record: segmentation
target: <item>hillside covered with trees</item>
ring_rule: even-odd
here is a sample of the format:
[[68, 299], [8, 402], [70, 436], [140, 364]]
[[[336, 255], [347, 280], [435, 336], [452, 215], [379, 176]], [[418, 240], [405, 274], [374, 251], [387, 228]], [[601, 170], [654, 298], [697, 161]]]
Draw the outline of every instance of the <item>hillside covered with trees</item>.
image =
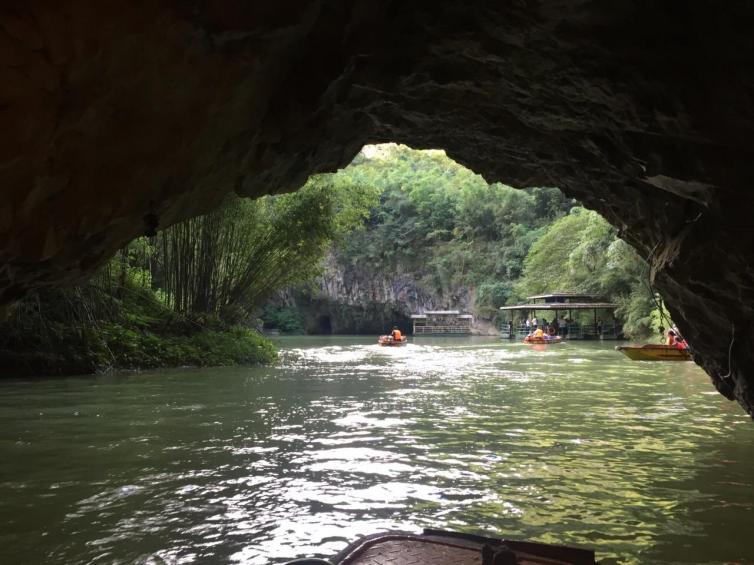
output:
[[366, 147], [348, 167], [333, 175], [341, 186], [370, 187], [379, 194], [379, 204], [373, 208], [363, 225], [331, 248], [325, 271], [314, 286], [293, 290], [267, 307], [264, 318], [268, 326], [289, 330], [327, 331], [318, 320], [326, 319], [334, 332], [374, 332], [399, 319], [407, 325], [409, 313], [424, 308], [456, 308], [469, 311], [495, 324], [499, 306], [516, 302], [528, 295], [555, 290], [595, 293], [620, 304], [618, 315], [629, 335], [648, 335], [659, 319], [657, 304], [648, 285], [645, 264], [630, 246], [621, 241], [612, 227], [596, 213], [581, 208], [576, 201], [565, 197], [557, 188], [537, 187], [520, 190], [498, 183], [487, 183], [483, 178], [448, 158], [443, 151], [420, 151], [393, 144]]

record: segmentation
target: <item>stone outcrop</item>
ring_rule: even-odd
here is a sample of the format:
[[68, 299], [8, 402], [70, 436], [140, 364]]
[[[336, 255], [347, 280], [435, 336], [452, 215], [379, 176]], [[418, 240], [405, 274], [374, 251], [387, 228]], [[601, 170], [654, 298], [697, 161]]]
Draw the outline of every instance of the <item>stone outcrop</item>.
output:
[[367, 142], [398, 141], [417, 148], [438, 148], [489, 179], [519, 186], [554, 185], [603, 214], [651, 262], [654, 283], [697, 352], [698, 359], [721, 392], [754, 413], [754, 339], [751, 328], [754, 303], [752, 153], [751, 135], [754, 129], [754, 5], [743, 0], [714, 2], [543, 0], [500, 2], [399, 2], [395, 0], [309, 0], [119, 3], [85, 0], [5, 2], [0, 12], [0, 302], [9, 303], [35, 287], [81, 281], [127, 240], [211, 209], [230, 190], [247, 196], [297, 188], [309, 174], [341, 167]]
[[[473, 293], [467, 288], [454, 289], [452, 296], [443, 296], [427, 291], [416, 279], [416, 273], [398, 272], [385, 276], [347, 264], [333, 252], [326, 257], [323, 273], [315, 282], [311, 289], [307, 289], [302, 293], [286, 293], [285, 297], [290, 305], [294, 305], [307, 316], [307, 330], [312, 333], [342, 333], [363, 334], [386, 333], [396, 323], [406, 334], [412, 331], [411, 315], [429, 310], [458, 309], [466, 313], [473, 311]], [[473, 329], [475, 333], [489, 333], [496, 330], [489, 322], [476, 320]], [[323, 329], [317, 321], [324, 316], [329, 319], [329, 326]]]
[[326, 259], [324, 273], [318, 280], [319, 290], [318, 295], [346, 305], [354, 306], [365, 301], [369, 301], [384, 304], [393, 304], [406, 315], [431, 310], [459, 309], [468, 312], [473, 306], [472, 296], [468, 289], [456, 289], [454, 296], [439, 296], [426, 290], [417, 282], [415, 273], [393, 273], [389, 276], [380, 276], [372, 272], [365, 272], [353, 266], [344, 264], [331, 253]]

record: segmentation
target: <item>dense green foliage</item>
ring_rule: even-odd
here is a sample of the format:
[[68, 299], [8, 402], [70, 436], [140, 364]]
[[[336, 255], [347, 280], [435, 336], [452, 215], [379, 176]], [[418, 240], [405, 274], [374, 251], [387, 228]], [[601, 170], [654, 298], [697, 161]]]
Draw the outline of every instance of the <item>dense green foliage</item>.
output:
[[341, 183], [378, 187], [380, 194], [379, 206], [373, 209], [365, 230], [351, 235], [338, 250], [338, 261], [377, 274], [410, 272], [425, 289], [439, 296], [449, 296], [461, 289], [474, 289], [478, 313], [491, 317], [497, 307], [505, 303], [510, 295], [510, 282], [520, 276], [528, 250], [547, 225], [568, 211], [574, 203], [555, 188], [538, 188], [518, 190], [499, 183], [488, 184], [483, 178], [451, 160], [441, 151], [418, 151], [396, 145], [384, 145], [373, 155], [360, 154], [351, 165], [336, 175]]
[[[11, 318], [0, 325], [0, 363], [8, 374], [64, 374], [90, 372], [110, 368], [146, 368], [182, 365], [217, 365], [268, 362], [276, 357], [271, 343], [250, 328], [265, 297], [287, 285], [309, 279], [319, 272], [321, 260], [334, 240], [359, 228], [377, 201], [377, 190], [339, 182], [330, 174], [313, 177], [299, 192], [256, 200], [229, 198], [218, 211], [171, 227], [152, 239], [140, 238], [125, 248], [89, 283], [72, 289], [48, 289], [22, 302]], [[292, 331], [301, 329], [294, 318], [279, 317], [279, 324]]]
[[228, 326], [219, 322], [201, 324], [178, 314], [163, 304], [151, 289], [144, 286], [145, 273], [128, 267], [124, 272], [117, 261], [112, 263], [88, 284], [68, 289], [47, 289], [21, 303], [9, 319], [0, 324], [0, 365], [8, 375], [86, 373], [111, 368], [134, 369], [189, 365], [216, 365], [264, 363], [274, 360], [276, 355], [272, 344], [257, 333], [246, 328]]
[[548, 229], [533, 245], [525, 261], [525, 273], [516, 286], [519, 295], [545, 293], [555, 289], [603, 294], [606, 288], [627, 283], [624, 277], [614, 276], [613, 270], [625, 267], [625, 258], [633, 265], [640, 265], [635, 256], [615, 237], [613, 228], [596, 213], [582, 208], [574, 208], [569, 215], [553, 223]]
[[304, 323], [302, 315], [299, 309], [291, 306], [269, 303], [264, 308], [261, 314], [263, 320], [266, 327], [273, 328], [286, 333], [304, 333]]
[[571, 210], [570, 214], [554, 222], [532, 247], [525, 261], [523, 275], [516, 283], [515, 288], [517, 299], [527, 295], [550, 292], [555, 290], [590, 293], [610, 299], [620, 305], [616, 313], [623, 325], [625, 332], [630, 335], [644, 336], [657, 331], [660, 324], [660, 315], [648, 283], [646, 264], [630, 246], [618, 238], [616, 230], [595, 212], [576, 207]]
[[333, 240], [361, 226], [371, 207], [376, 204], [377, 190], [350, 183], [340, 183], [331, 175], [321, 175], [313, 178], [296, 193], [254, 200], [231, 197], [217, 210], [207, 215], [183, 222], [160, 233], [154, 249], [155, 255], [152, 271], [169, 304], [178, 311], [186, 314], [213, 313], [228, 321], [239, 321], [255, 311], [270, 294], [286, 286], [311, 279], [318, 271], [321, 260]]
[[[474, 296], [473, 311], [482, 318], [495, 319], [501, 305], [517, 302], [528, 295], [559, 290], [592, 293], [621, 304], [617, 316], [628, 334], [639, 336], [655, 331], [661, 318], [648, 284], [644, 262], [629, 245], [618, 239], [615, 230], [595, 212], [585, 210], [555, 188], [514, 189], [499, 183], [489, 184], [480, 176], [449, 159], [443, 151], [417, 151], [397, 144], [366, 147], [348, 167], [332, 176], [337, 184], [376, 188], [380, 203], [372, 209], [363, 229], [342, 239], [334, 254], [342, 269], [353, 269], [366, 279], [404, 275], [415, 281], [418, 288], [450, 305], [464, 294]], [[275, 327], [274, 309], [265, 319]], [[338, 309], [331, 305], [331, 314], [340, 318]], [[294, 317], [290, 306], [284, 307], [287, 316]]]

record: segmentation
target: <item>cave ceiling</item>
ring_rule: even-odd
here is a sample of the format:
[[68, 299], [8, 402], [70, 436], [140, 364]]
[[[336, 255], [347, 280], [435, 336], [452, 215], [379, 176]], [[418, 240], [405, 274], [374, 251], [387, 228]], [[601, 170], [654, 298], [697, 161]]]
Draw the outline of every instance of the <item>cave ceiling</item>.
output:
[[604, 215], [651, 264], [654, 282], [719, 392], [754, 412], [754, 351], [751, 328], [754, 295], [752, 178], [754, 109], [754, 4], [748, 2], [586, 1], [436, 2], [289, 0], [258, 2], [234, 0], [131, 3], [32, 0], [3, 3], [0, 13], [0, 302], [11, 303], [37, 287], [81, 282], [128, 240], [212, 209], [231, 191], [248, 196], [297, 189], [310, 174], [343, 167], [364, 144], [396, 140], [416, 148], [444, 148], [448, 155], [491, 180], [518, 186], [556, 186]]

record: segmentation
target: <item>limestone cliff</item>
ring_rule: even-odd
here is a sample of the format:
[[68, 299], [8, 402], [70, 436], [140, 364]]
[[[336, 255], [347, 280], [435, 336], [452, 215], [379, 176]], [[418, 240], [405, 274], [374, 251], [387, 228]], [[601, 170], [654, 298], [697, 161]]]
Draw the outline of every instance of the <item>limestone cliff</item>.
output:
[[[449, 296], [442, 296], [428, 290], [422, 286], [415, 273], [403, 272], [392, 273], [388, 277], [340, 262], [336, 254], [332, 253], [326, 258], [322, 275], [315, 282], [312, 288], [297, 297], [296, 305], [309, 314], [308, 329], [316, 333], [327, 329], [336, 333], [366, 333], [385, 332], [392, 324], [398, 324], [405, 332], [411, 328], [410, 315], [428, 310], [447, 309], [458, 309], [469, 313], [473, 307], [473, 295], [469, 289], [456, 289]], [[319, 321], [324, 316], [328, 318], [330, 325], [323, 329]]]
[[160, 1], [151, 3], [34, 0], [3, 3], [0, 14], [0, 299], [7, 304], [35, 287], [80, 281], [129, 239], [213, 208], [228, 191], [249, 195], [297, 188], [309, 174], [345, 165], [365, 142], [398, 141], [417, 148], [444, 147], [452, 158], [493, 180], [519, 186], [556, 186], [603, 214], [652, 263], [656, 285], [719, 391], [754, 413], [754, 273], [751, 223], [754, 110], [754, 4], [740, 0], [720, 2], [541, 0], [506, 2], [399, 2], [395, 0]]
[[388, 276], [367, 272], [341, 262], [331, 254], [327, 259], [323, 274], [318, 280], [320, 295], [348, 305], [357, 305], [367, 301], [397, 305], [407, 314], [439, 309], [456, 309], [468, 311], [472, 308], [472, 296], [469, 289], [457, 289], [449, 296], [438, 295], [425, 289], [416, 278], [416, 274], [399, 272]]

